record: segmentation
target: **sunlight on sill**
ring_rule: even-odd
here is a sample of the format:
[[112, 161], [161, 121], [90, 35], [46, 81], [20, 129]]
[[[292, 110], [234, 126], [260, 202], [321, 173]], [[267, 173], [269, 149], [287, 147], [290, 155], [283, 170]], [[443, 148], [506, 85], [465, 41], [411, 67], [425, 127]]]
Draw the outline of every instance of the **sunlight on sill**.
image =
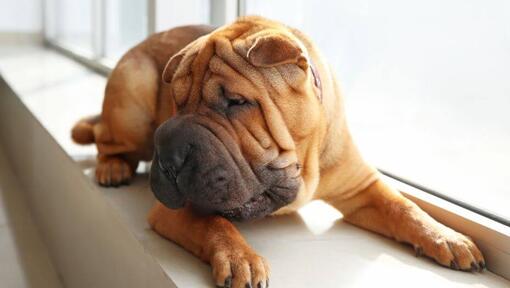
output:
[[312, 202], [299, 209], [298, 213], [303, 221], [306, 225], [309, 230], [315, 235], [320, 235], [326, 232], [335, 225], [338, 220], [342, 218], [342, 214], [332, 206], [320, 200], [316, 200]]

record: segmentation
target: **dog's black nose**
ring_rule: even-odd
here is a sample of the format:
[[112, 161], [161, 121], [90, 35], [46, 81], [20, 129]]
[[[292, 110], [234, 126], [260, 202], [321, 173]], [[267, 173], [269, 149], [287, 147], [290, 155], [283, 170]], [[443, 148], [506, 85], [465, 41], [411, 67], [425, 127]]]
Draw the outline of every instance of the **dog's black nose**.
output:
[[170, 121], [166, 122], [157, 129], [154, 136], [155, 140], [156, 152], [159, 156], [163, 155], [163, 158], [160, 157], [160, 164], [162, 164], [175, 172], [180, 171], [183, 165], [191, 151], [193, 145], [189, 135], [190, 133], [189, 128], [180, 116]]
[[180, 208], [184, 206], [186, 199], [183, 188], [179, 180], [182, 180], [181, 171], [191, 152], [192, 144], [187, 137], [185, 132], [187, 128], [182, 118], [177, 118], [166, 122], [156, 130], [154, 139], [155, 147], [155, 153], [152, 164], [150, 178], [151, 188], [156, 198], [166, 206], [172, 208]]

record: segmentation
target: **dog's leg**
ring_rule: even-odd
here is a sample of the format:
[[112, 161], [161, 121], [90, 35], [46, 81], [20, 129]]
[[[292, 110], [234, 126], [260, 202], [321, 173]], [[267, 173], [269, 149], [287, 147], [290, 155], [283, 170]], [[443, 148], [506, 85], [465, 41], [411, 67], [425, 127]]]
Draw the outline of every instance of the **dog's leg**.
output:
[[109, 187], [111, 186], [116, 187], [121, 185], [128, 184], [135, 172], [139, 162], [138, 160], [128, 157], [128, 155], [121, 154], [109, 156], [103, 154], [99, 154], [97, 158], [97, 164], [95, 173], [96, 179], [101, 186], [105, 186]]
[[138, 164], [141, 159], [139, 151], [143, 151], [142, 147], [126, 140], [130, 139], [124, 135], [130, 135], [126, 132], [122, 134], [117, 132], [129, 131], [124, 123], [122, 127], [117, 127], [115, 132], [123, 136], [121, 137], [112, 137], [109, 127], [100, 122], [94, 128], [95, 139], [98, 151], [97, 160], [97, 164], [95, 172], [96, 179], [99, 184], [103, 186], [117, 186], [129, 183], [130, 179], [134, 176]]
[[88, 117], [81, 120], [72, 128], [72, 138], [76, 143], [85, 145], [96, 142], [98, 151], [96, 173], [96, 179], [101, 186], [118, 186], [126, 183], [131, 179], [138, 164], [137, 158], [135, 153], [137, 149], [136, 145], [131, 145], [124, 143], [115, 143], [108, 128], [101, 121], [100, 115], [92, 117]]
[[204, 261], [211, 265], [215, 283], [220, 287], [266, 287], [269, 271], [266, 261], [261, 257], [248, 245], [234, 225], [223, 217], [217, 216], [198, 216], [188, 207], [176, 210], [169, 209], [158, 202], [149, 213], [148, 222], [157, 233], [178, 244]]
[[484, 257], [471, 239], [436, 221], [416, 205], [381, 180], [377, 180], [367, 188], [350, 198], [344, 199], [340, 197], [324, 199], [342, 212], [346, 221], [366, 229], [374, 231], [402, 242], [409, 243], [414, 246], [417, 255], [424, 254], [432, 258], [442, 265], [461, 270], [482, 270], [485, 266]]
[[153, 60], [142, 52], [132, 51], [125, 55], [121, 61], [111, 73], [106, 87], [102, 113], [100, 121], [93, 128], [94, 140], [98, 149], [98, 161], [96, 171], [96, 179], [102, 186], [116, 186], [127, 183], [134, 175], [139, 161], [152, 159], [152, 140], [155, 127], [157, 96], [159, 84], [159, 72]]

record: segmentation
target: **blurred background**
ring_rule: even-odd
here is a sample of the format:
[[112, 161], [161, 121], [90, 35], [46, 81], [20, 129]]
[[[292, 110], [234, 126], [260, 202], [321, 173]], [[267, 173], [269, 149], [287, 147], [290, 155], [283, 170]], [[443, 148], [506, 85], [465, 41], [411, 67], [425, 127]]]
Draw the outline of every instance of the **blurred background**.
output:
[[[438, 0], [422, 1], [390, 0], [386, 1], [368, 0], [353, 1], [267, 0], [46, 0], [0, 0], [0, 46], [25, 45], [40, 45], [58, 51], [102, 73], [108, 73], [122, 54], [150, 34], [184, 24], [209, 24], [219, 26], [232, 21], [238, 16], [257, 14], [278, 20], [302, 30], [316, 42], [338, 75], [343, 87], [349, 124], [365, 158], [383, 171], [506, 224], [510, 220], [508, 180], [510, 176], [510, 42], [510, 2], [503, 0]], [[17, 51], [10, 48], [9, 56]], [[25, 67], [28, 76], [31, 68]]]

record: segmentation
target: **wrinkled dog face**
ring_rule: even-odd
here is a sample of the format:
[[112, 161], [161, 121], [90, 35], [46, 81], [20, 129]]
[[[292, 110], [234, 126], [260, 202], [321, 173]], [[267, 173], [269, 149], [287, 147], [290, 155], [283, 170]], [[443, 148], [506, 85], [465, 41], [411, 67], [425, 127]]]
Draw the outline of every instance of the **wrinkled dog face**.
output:
[[298, 147], [300, 139], [304, 139], [313, 132], [319, 116], [316, 109], [311, 109], [319, 104], [311, 87], [312, 83], [306, 55], [295, 36], [283, 31], [239, 23], [232, 29], [223, 29], [195, 41], [172, 58], [167, 65], [163, 77], [171, 86], [178, 113], [159, 127], [155, 134], [155, 154], [151, 174], [151, 187], [157, 198], [169, 208], [179, 208], [189, 203], [196, 209], [206, 212], [217, 213], [234, 220], [243, 220], [263, 217], [292, 202], [295, 198], [303, 181]]

